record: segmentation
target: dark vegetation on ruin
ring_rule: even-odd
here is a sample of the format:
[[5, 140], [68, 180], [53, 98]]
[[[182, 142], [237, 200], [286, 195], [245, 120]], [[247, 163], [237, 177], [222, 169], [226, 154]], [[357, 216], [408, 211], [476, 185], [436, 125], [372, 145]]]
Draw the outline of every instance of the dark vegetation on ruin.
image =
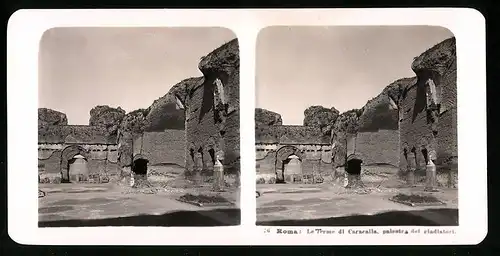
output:
[[435, 72], [442, 76], [456, 61], [456, 40], [454, 36], [445, 40], [435, 45], [427, 50], [419, 56], [415, 58], [412, 64], [412, 70], [417, 74], [423, 71], [431, 72]]
[[198, 66], [200, 71], [205, 75], [209, 73], [232, 73], [233, 68], [234, 69], [238, 70], [240, 62], [239, 61], [239, 48], [238, 39], [236, 38], [226, 43], [225, 43], [210, 53], [206, 56], [202, 57]]
[[329, 109], [322, 106], [315, 105], [317, 106], [312, 106], [308, 108], [304, 111], [304, 117], [303, 124], [304, 126], [315, 127], [319, 129], [324, 136], [330, 136], [331, 132], [338, 117], [340, 113], [338, 110], [333, 107]]
[[403, 202], [414, 203], [439, 203], [440, 201], [435, 197], [431, 195], [425, 195], [411, 194], [409, 195], [400, 193], [392, 197], [392, 199]]
[[51, 126], [38, 126], [38, 143], [64, 143], [68, 136], [70, 136], [76, 141], [83, 143], [93, 143], [108, 144], [112, 144], [116, 143], [117, 138], [116, 134], [108, 134], [108, 131], [103, 127], [80, 125], [55, 125]]
[[46, 108], [39, 108], [38, 111], [38, 125], [40, 126], [55, 125], [67, 125], [68, 123], [67, 117], [64, 113], [54, 110]]
[[256, 127], [256, 134], [257, 142], [266, 143], [280, 143], [287, 144], [291, 143], [314, 144], [328, 144], [330, 141], [330, 136], [322, 134], [321, 130], [316, 127], [309, 127], [297, 125], [277, 125], [273, 126], [266, 126]]
[[275, 112], [261, 108], [256, 108], [255, 111], [255, 123], [256, 127], [266, 126], [275, 125], [282, 125], [282, 120], [281, 115]]
[[179, 197], [179, 199], [183, 200], [184, 201], [197, 203], [204, 204], [223, 203], [232, 203], [223, 197], [218, 195], [213, 196], [211, 195], [195, 195], [188, 193]]

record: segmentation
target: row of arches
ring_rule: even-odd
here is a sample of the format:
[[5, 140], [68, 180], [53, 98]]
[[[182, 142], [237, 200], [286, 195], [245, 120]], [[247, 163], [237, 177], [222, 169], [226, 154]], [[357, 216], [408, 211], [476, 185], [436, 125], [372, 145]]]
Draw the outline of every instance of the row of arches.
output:
[[[419, 161], [419, 159], [423, 159], [424, 160], [423, 165], [424, 167], [429, 161], [429, 151], [426, 147], [422, 147], [419, 153], [416, 147], [412, 147], [409, 151], [407, 147], [403, 147], [403, 155], [406, 162], [406, 165], [409, 170], [413, 170], [417, 168], [423, 164]], [[421, 154], [421, 157], [418, 156], [418, 154]]]
[[[190, 148], [189, 153], [195, 170], [197, 168], [206, 169], [206, 157], [205, 152], [203, 149], [203, 147], [199, 147], [198, 150], [193, 149], [195, 148]], [[216, 164], [216, 153], [214, 148], [210, 147], [207, 151], [208, 152], [208, 156], [212, 165]], [[197, 154], [198, 153], [201, 159], [197, 159], [196, 153]]]

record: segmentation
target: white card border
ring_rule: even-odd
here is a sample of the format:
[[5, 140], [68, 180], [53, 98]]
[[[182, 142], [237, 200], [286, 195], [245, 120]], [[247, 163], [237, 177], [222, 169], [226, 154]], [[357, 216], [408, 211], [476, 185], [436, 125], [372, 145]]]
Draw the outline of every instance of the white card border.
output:
[[[9, 20], [7, 34], [7, 50], [8, 202], [8, 232], [12, 239], [21, 244], [45, 244], [62, 245], [69, 244], [92, 245], [118, 244], [139, 245], [194, 245], [225, 244], [271, 245], [276, 244], [299, 245], [454, 244], [476, 244], [483, 240], [487, 233], [486, 124], [486, 79], [485, 20], [482, 14], [474, 9], [460, 8], [372, 8], [368, 9], [321, 9], [199, 10], [148, 10], [142, 9], [114, 10], [110, 9], [74, 10], [20, 10], [13, 14]], [[382, 236], [364, 235], [331, 237], [327, 235], [294, 238], [298, 235], [287, 235], [263, 234], [263, 227], [255, 227], [255, 143], [254, 134], [253, 123], [255, 100], [247, 95], [255, 95], [255, 46], [259, 29], [273, 25], [365, 26], [370, 25], [426, 25], [447, 27], [455, 36], [457, 41], [458, 125], [459, 177], [459, 226], [455, 227], [456, 235], [418, 236], [386, 235]], [[167, 227], [98, 227], [76, 228], [38, 228], [38, 199], [34, 196], [38, 185], [30, 168], [35, 168], [37, 149], [35, 145], [38, 95], [38, 56], [39, 42], [44, 31], [54, 27], [69, 27], [73, 26], [88, 27], [96, 26], [145, 27], [163, 26], [178, 27], [222, 27], [230, 29], [237, 35], [240, 45], [241, 135], [242, 190], [241, 195], [241, 225], [234, 227]]]

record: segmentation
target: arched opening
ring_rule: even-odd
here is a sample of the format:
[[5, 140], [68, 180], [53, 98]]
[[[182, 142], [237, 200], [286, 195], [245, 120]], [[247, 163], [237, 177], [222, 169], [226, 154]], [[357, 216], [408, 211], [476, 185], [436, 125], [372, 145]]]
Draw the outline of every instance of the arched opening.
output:
[[408, 152], [407, 148], [405, 148], [403, 149], [403, 153], [406, 163], [408, 160]]
[[85, 181], [88, 177], [89, 172], [87, 163], [90, 158], [90, 156], [85, 148], [79, 145], [71, 145], [63, 149], [61, 153], [61, 160], [60, 164], [61, 172], [61, 182], [65, 183], [81, 181]]
[[302, 172], [302, 167], [301, 169], [302, 164], [303, 154], [299, 149], [293, 146], [284, 146], [277, 150], [276, 155], [275, 169], [276, 179], [276, 183], [279, 184], [285, 183], [286, 180], [291, 180], [300, 179]]
[[201, 166], [202, 170], [205, 170], [206, 169], [204, 156], [203, 149], [202, 147], [198, 147], [200, 148], [196, 151], [200, 154], [201, 162]]
[[428, 152], [427, 148], [424, 147], [421, 151], [422, 154], [424, 158], [425, 164], [427, 164], [429, 160], [428, 157]]
[[282, 182], [287, 183], [293, 183], [297, 181], [301, 180], [302, 171], [302, 164], [300, 158], [294, 154], [293, 154], [283, 161], [282, 168], [282, 173], [283, 171], [282, 177], [284, 178]]
[[82, 155], [81, 154], [77, 154], [72, 158], [68, 160], [68, 180], [71, 182], [80, 182], [84, 181], [88, 178], [89, 172], [87, 163], [87, 159]]
[[212, 164], [213, 165], [215, 164], [216, 160], [215, 154], [215, 150], [212, 148], [211, 147], [208, 151], [211, 158]]
[[413, 155], [413, 160], [415, 161], [414, 163], [414, 167], [417, 171], [419, 168], [419, 163], [417, 153], [417, 151], [415, 147], [412, 147], [411, 152]]
[[361, 175], [361, 168], [362, 160], [358, 159], [352, 159], [348, 161], [347, 160], [346, 168], [346, 172], [351, 175]]
[[362, 187], [363, 185], [361, 181], [361, 166], [363, 161], [357, 156], [355, 155], [350, 155], [347, 159], [345, 168], [348, 178], [348, 182], [346, 188], [353, 188]]
[[139, 158], [135, 160], [134, 161], [132, 167], [132, 171], [134, 174], [135, 175], [142, 176], [146, 176], [147, 175], [148, 165], [148, 160], [143, 158]]

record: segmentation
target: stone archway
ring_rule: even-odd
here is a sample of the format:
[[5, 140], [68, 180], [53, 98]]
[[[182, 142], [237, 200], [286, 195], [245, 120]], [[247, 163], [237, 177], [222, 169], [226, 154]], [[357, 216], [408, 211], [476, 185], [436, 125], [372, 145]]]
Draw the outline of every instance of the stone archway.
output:
[[294, 183], [297, 177], [300, 181], [301, 180], [302, 172], [302, 161], [299, 157], [294, 154], [291, 154], [287, 159], [283, 161], [283, 168], [282, 166], [284, 181], [287, 183]]
[[276, 154], [275, 172], [276, 174], [276, 183], [284, 183], [287, 181], [293, 181], [295, 176], [302, 176], [302, 159], [304, 159], [304, 156], [301, 150], [296, 147], [292, 146], [284, 146], [277, 151]]
[[[61, 165], [60, 163], [61, 168], [62, 182], [67, 182], [88, 179], [88, 170], [87, 163], [90, 159], [90, 155], [86, 149], [79, 145], [72, 145], [65, 148], [61, 153]], [[78, 175], [78, 178], [74, 177], [70, 177], [70, 164], [74, 164], [76, 161], [77, 165], [71, 170], [79, 170], [74, 175]], [[75, 158], [75, 156], [79, 156], [76, 159]], [[75, 160], [77, 159], [81, 160]]]
[[142, 155], [137, 155], [133, 157], [132, 172], [136, 179], [139, 178], [139, 179], [143, 179], [147, 177], [148, 165], [148, 159]]
[[359, 156], [355, 154], [352, 154], [347, 157], [346, 162], [345, 170], [346, 170], [348, 181], [346, 188], [354, 188], [363, 187], [363, 184], [361, 180], [361, 166], [362, 162], [363, 162]]
[[68, 173], [69, 181], [72, 182], [80, 182], [88, 180], [89, 172], [87, 163], [87, 159], [83, 156], [79, 154], [78, 154], [68, 161]]

